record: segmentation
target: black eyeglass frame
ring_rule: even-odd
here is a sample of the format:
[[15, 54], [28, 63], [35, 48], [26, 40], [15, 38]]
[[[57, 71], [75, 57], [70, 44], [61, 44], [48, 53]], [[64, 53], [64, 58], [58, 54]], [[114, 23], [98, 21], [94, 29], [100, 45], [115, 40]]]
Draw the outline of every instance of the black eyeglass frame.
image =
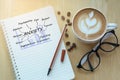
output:
[[[83, 56], [80, 60], [79, 65], [78, 63], [77, 68], [80, 68], [86, 71], [93, 71], [100, 65], [101, 59], [99, 55], [98, 50], [100, 49], [105, 52], [110, 52], [114, 50], [115, 48], [119, 46], [118, 41], [118, 39], [116, 35], [114, 30], [113, 30], [106, 32], [102, 38], [101, 38], [99, 42], [92, 50], [88, 52], [84, 55]], [[93, 69], [93, 67], [90, 61], [90, 57], [93, 53], [94, 52], [97, 57], [99, 62], [98, 63]], [[105, 39], [107, 39], [107, 37], [105, 37], [108, 33], [112, 33], [115, 37], [116, 39], [116, 43], [108, 42], [104, 42]], [[110, 45], [114, 47], [112, 50], [106, 50], [101, 47], [103, 45], [106, 44]], [[90, 69], [87, 69], [82, 66], [85, 62], [89, 62], [88, 63]], [[84, 63], [83, 61], [84, 58]], [[109, 36], [108, 35], [108, 37], [109, 37]]]

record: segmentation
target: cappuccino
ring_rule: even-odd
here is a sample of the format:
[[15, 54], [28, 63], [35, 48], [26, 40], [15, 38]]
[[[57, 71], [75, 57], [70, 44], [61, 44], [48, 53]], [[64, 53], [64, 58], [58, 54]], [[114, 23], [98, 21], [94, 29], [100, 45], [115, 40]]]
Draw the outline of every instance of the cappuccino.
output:
[[103, 36], [103, 35], [106, 31], [106, 20], [103, 14], [97, 10], [92, 8], [87, 8], [85, 9], [84, 9], [80, 11], [74, 16], [73, 23], [73, 30], [76, 35], [81, 39], [84, 40], [89, 41], [93, 40], [92, 41], [96, 40], [101, 37]]

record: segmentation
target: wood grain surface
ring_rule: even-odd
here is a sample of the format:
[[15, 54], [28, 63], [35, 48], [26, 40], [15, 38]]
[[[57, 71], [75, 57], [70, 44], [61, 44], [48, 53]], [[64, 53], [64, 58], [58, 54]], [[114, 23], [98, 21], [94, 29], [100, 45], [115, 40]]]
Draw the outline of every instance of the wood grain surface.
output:
[[[119, 37], [120, 31], [120, 0], [0, 0], [0, 19], [4, 19], [6, 18], [24, 14], [25, 13], [50, 5], [54, 8], [58, 22], [61, 31], [64, 26], [65, 26], [66, 22], [67, 21], [62, 21], [61, 18], [62, 15], [66, 17], [64, 18], [67, 19], [67, 12], [69, 11], [71, 12], [71, 16], [70, 18], [71, 22], [74, 14], [79, 10], [90, 7], [95, 8], [102, 12], [105, 16], [107, 20], [107, 22], [114, 22], [118, 24], [118, 28], [116, 30], [116, 35], [118, 36], [119, 42], [120, 44], [120, 35]], [[73, 27], [71, 25], [68, 29], [69, 38], [64, 38], [64, 42], [69, 41], [72, 43], [76, 43], [77, 44], [77, 48], [72, 50], [71, 52], [68, 52], [68, 54], [70, 58], [71, 63], [75, 73], [75, 80], [120, 80], [120, 69], [119, 71], [120, 65], [120, 47], [118, 47], [115, 51], [111, 52], [108, 54], [104, 54], [100, 53], [101, 59], [102, 60], [100, 65], [97, 70], [96, 70], [93, 72], [86, 72], [80, 69], [77, 69], [76, 66], [78, 63], [81, 57], [95, 45], [96, 44], [86, 44], [79, 41], [74, 35], [71, 28]], [[0, 80], [15, 80], [15, 75], [13, 71], [11, 62], [8, 50], [1, 27], [0, 28]], [[61, 12], [61, 15], [57, 15], [58, 10], [59, 11]], [[67, 45], [66, 48], [68, 48]]]

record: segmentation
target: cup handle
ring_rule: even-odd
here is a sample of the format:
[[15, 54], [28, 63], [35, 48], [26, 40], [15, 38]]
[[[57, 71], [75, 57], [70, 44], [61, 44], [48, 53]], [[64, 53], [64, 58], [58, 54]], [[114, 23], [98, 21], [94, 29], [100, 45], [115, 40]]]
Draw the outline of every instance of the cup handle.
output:
[[116, 23], [108, 23], [107, 26], [107, 30], [113, 30], [117, 28], [118, 27]]

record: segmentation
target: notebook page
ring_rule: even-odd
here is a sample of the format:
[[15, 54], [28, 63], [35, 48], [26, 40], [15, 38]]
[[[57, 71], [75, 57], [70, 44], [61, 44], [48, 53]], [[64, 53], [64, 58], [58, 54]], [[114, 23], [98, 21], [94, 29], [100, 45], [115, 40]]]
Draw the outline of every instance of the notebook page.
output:
[[7, 42], [10, 53], [11, 58], [15, 72], [17, 80], [58, 80], [69, 80], [74, 78], [74, 73], [72, 69], [70, 61], [68, 55], [66, 54], [64, 63], [61, 63], [60, 61], [61, 53], [62, 49], [65, 49], [64, 43], [62, 42], [57, 56], [56, 57], [55, 64], [54, 62], [53, 68], [49, 76], [47, 76], [47, 72], [52, 59], [56, 48], [61, 35], [60, 32], [54, 12], [54, 11], [52, 7], [48, 7], [38, 10], [34, 11], [23, 15], [12, 18], [7, 19], [3, 21], [4, 25], [3, 28]]

